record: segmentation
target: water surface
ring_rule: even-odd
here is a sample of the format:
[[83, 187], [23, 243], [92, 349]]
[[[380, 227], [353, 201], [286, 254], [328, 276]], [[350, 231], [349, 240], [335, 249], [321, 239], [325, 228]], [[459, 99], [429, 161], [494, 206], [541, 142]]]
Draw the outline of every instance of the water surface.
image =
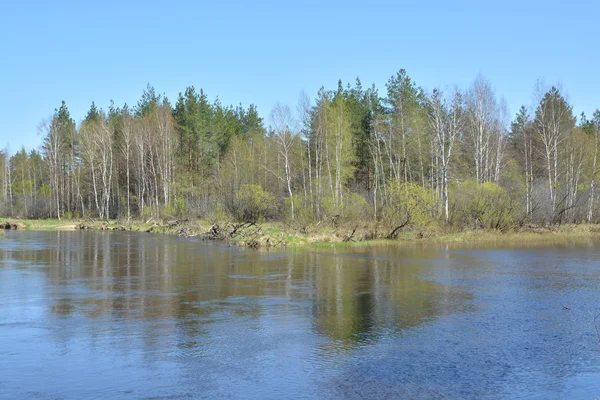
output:
[[600, 243], [591, 241], [524, 248], [448, 248], [439, 245], [407, 248], [389, 246], [364, 249], [257, 252], [159, 235], [112, 232], [7, 232], [0, 244], [0, 399], [214, 399], [385, 399], [473, 398], [592, 399], [600, 396], [600, 354], [593, 316], [600, 303]]

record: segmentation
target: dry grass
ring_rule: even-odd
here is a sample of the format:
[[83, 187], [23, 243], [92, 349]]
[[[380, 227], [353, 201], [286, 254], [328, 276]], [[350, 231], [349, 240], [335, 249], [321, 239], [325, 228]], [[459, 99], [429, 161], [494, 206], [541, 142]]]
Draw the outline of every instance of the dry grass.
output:
[[[545, 228], [541, 227], [531, 227], [505, 232], [480, 230], [445, 232], [438, 229], [420, 230], [406, 230], [399, 234], [397, 239], [384, 239], [385, 234], [389, 229], [371, 224], [338, 226], [334, 227], [329, 224], [311, 226], [307, 233], [302, 233], [286, 224], [279, 222], [267, 222], [260, 224], [259, 230], [251, 235], [231, 237], [231, 244], [247, 246], [250, 241], [261, 247], [275, 246], [296, 248], [307, 247], [323, 248], [328, 247], [340, 247], [367, 246], [397, 244], [439, 243], [469, 244], [488, 243], [498, 245], [524, 244], [539, 245], [583, 238], [600, 237], [600, 225], [576, 224]], [[69, 221], [53, 219], [42, 220], [0, 219], [2, 221], [22, 224], [28, 230], [76, 230], [82, 224], [92, 230], [120, 230], [172, 234], [184, 234], [194, 236], [207, 232], [210, 222], [197, 220], [181, 222], [176, 224], [157, 221]]]

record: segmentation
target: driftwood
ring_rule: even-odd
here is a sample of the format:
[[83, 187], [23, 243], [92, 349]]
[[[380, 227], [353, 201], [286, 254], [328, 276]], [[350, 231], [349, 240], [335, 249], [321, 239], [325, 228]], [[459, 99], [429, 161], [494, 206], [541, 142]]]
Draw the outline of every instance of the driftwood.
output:
[[228, 234], [230, 238], [237, 234], [243, 234], [242, 230], [248, 227], [255, 226], [254, 222], [245, 222], [241, 223], [230, 223], [229, 225], [231, 228], [231, 232], [230, 230]]
[[3, 223], [0, 223], [0, 229], [9, 230], [23, 230], [26, 228], [24, 224], [16, 222], [14, 222], [12, 223], [7, 221]]
[[247, 248], [248, 247], [254, 249], [259, 249], [261, 246], [261, 244], [258, 240], [254, 239], [253, 239], [246, 243]]
[[282, 239], [277, 243], [272, 237], [263, 236], [262, 227], [254, 222], [242, 222], [240, 223], [228, 222], [222, 225], [215, 221], [208, 230], [198, 235], [205, 240], [212, 240], [232, 243], [235, 242], [239, 245], [254, 249], [258, 249], [262, 247], [270, 248], [271, 247], [286, 247], [286, 242]]

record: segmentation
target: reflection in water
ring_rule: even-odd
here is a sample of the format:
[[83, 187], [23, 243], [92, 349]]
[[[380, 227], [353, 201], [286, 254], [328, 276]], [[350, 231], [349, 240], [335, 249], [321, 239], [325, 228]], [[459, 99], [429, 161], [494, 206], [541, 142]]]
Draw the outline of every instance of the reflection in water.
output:
[[[564, 315], [555, 316], [555, 302], [580, 302], [590, 288], [590, 273], [597, 277], [597, 247], [591, 244], [585, 254], [580, 247], [554, 248], [556, 261], [568, 250], [580, 255], [579, 261], [571, 254], [564, 259], [585, 270], [565, 269], [563, 265], [547, 266], [548, 249], [523, 251], [380, 247], [339, 251], [254, 252], [158, 235], [107, 232], [10, 232], [0, 242], [0, 291], [3, 295], [0, 312], [5, 318], [0, 327], [0, 347], [0, 369], [11, 368], [14, 372], [0, 377], [0, 398], [67, 398], [120, 397], [146, 398], [151, 396], [261, 398], [369, 398], [390, 396], [435, 397], [442, 394], [466, 397], [502, 391], [493, 382], [499, 379], [519, 379], [520, 368], [494, 369], [503, 362], [512, 365], [515, 356], [528, 378], [543, 381], [546, 373], [566, 379], [575, 371], [589, 372], [589, 362], [582, 362], [582, 352], [589, 347], [584, 340], [558, 354], [538, 359], [536, 355], [545, 352], [538, 335], [556, 335], [556, 327], [566, 339], [582, 329], [582, 317], [574, 312], [565, 326]], [[41, 362], [50, 368], [33, 383], [24, 378]], [[554, 292], [571, 293], [572, 299], [554, 299]], [[456, 385], [460, 369], [468, 391]], [[439, 362], [452, 364], [456, 370], [439, 370]], [[424, 365], [439, 374], [424, 378]], [[533, 357], [519, 346], [524, 343], [534, 349]], [[494, 364], [485, 364], [496, 357], [510, 359]], [[529, 331], [515, 328], [524, 325], [536, 326]], [[565, 365], [579, 362], [578, 366], [567, 370]], [[529, 359], [519, 360], [520, 350]]]
[[[355, 342], [369, 342], [381, 332], [414, 326], [430, 318], [458, 310], [471, 295], [456, 288], [418, 279], [418, 266], [400, 265], [396, 262], [369, 257], [320, 252], [301, 252], [274, 254], [250, 253], [236, 249], [209, 245], [167, 237], [133, 234], [85, 232], [59, 232], [44, 236], [45, 244], [33, 243], [35, 239], [23, 241], [16, 237], [9, 238], [11, 245], [2, 247], [0, 255], [3, 259], [17, 261], [16, 268], [28, 268], [32, 265], [45, 267], [48, 278], [46, 299], [51, 312], [64, 317], [79, 315], [89, 318], [111, 318], [135, 321], [175, 320], [190, 336], [204, 331], [202, 325], [233, 316], [256, 317], [274, 308], [307, 302], [316, 331], [331, 338], [339, 345], [350, 345]], [[154, 335], [164, 335], [163, 331], [156, 331]], [[30, 244], [35, 244], [33, 251], [28, 249]]]

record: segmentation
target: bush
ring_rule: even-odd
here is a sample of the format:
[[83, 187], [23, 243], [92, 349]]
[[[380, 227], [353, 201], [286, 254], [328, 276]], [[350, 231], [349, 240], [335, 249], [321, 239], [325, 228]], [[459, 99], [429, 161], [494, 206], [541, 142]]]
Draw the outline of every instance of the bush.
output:
[[412, 182], [401, 183], [393, 182], [390, 185], [390, 190], [388, 194], [387, 204], [383, 209], [383, 219], [387, 224], [396, 226], [403, 225], [410, 225], [414, 227], [426, 228], [435, 224], [438, 213], [439, 207], [435, 191]]
[[173, 201], [173, 204], [175, 212], [175, 213], [177, 217], [182, 218], [185, 214], [185, 203], [183, 197], [180, 197]]
[[331, 218], [335, 225], [339, 222], [354, 222], [364, 220], [371, 217], [372, 211], [370, 206], [365, 198], [359, 194], [346, 191], [342, 198], [341, 204], [338, 207], [333, 196], [326, 197], [321, 202], [321, 209], [326, 217]]
[[313, 208], [308, 200], [302, 197], [294, 197], [293, 200], [289, 197], [285, 202], [286, 217], [291, 220], [291, 202], [293, 201], [295, 218], [293, 221], [298, 229], [303, 232], [306, 233], [310, 225], [316, 222], [317, 218], [316, 214]]
[[143, 207], [141, 215], [144, 220], [148, 219], [155, 216], [154, 209], [152, 206], [147, 205]]
[[163, 218], [182, 218], [185, 214], [185, 210], [184, 201], [182, 197], [177, 197], [179, 198], [172, 199], [169, 204], [163, 205], [160, 209], [160, 216]]
[[167, 205], [162, 206], [160, 210], [160, 216], [163, 218], [173, 218], [175, 215], [175, 209], [171, 204], [167, 204]]
[[264, 191], [261, 185], [243, 184], [236, 195], [235, 217], [240, 221], [254, 223], [258, 222], [262, 218], [267, 218], [272, 216], [277, 208], [276, 199], [272, 194]]
[[344, 196], [341, 215], [344, 221], [363, 221], [371, 217], [372, 212], [371, 208], [366, 199], [362, 196], [356, 193], [349, 193]]
[[451, 186], [452, 213], [451, 211], [452, 222], [457, 225], [468, 226], [475, 229], [479, 228], [503, 230], [510, 228], [514, 221], [515, 208], [511, 196], [500, 186], [494, 183], [490, 182], [479, 184], [472, 181], [465, 181], [465, 183]]

